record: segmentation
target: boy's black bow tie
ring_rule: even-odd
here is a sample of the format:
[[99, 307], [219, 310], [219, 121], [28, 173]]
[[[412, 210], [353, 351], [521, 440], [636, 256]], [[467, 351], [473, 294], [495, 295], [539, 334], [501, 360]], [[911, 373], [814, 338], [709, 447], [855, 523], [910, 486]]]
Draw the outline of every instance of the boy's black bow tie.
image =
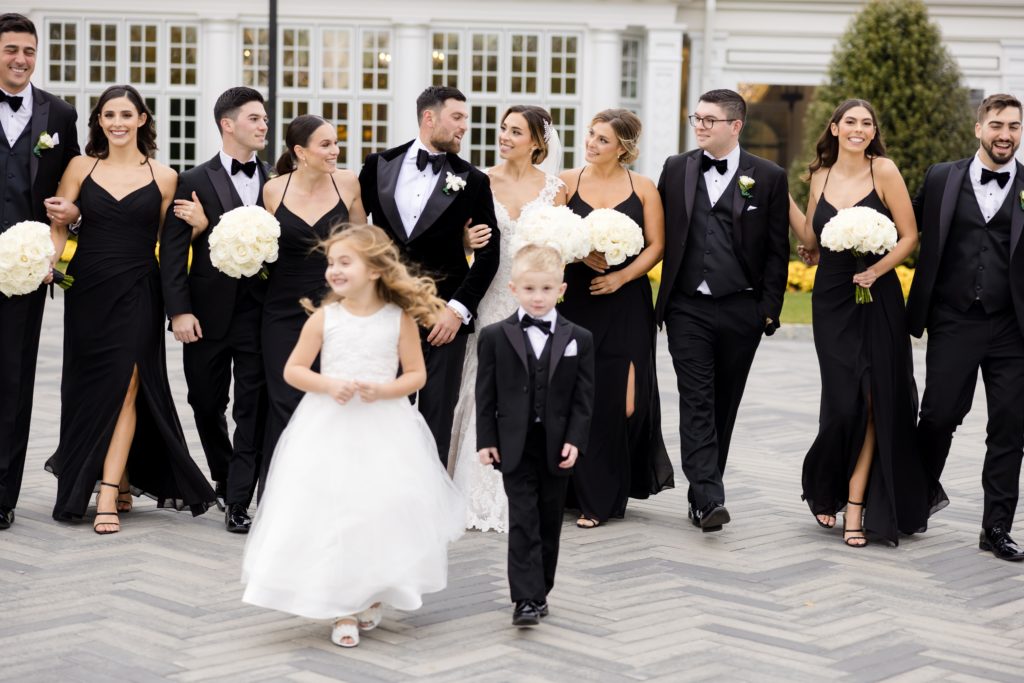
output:
[[524, 315], [520, 322], [520, 326], [525, 330], [532, 326], [537, 328], [541, 331], [548, 335], [552, 334], [551, 325], [548, 321], [534, 318], [528, 315]]

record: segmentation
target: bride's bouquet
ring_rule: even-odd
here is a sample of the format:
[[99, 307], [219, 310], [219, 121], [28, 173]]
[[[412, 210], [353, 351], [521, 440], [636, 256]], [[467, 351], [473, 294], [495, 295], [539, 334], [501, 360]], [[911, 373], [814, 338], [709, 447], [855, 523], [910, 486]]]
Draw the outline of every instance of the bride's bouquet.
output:
[[268, 278], [265, 264], [276, 261], [278, 257], [278, 242], [280, 235], [280, 225], [275, 217], [260, 206], [243, 206], [224, 213], [209, 237], [210, 257], [212, 265], [221, 272], [233, 278], [249, 277], [258, 274], [262, 280]]
[[50, 234], [50, 227], [43, 223], [34, 221], [23, 221], [13, 225], [0, 235], [0, 292], [9, 297], [31, 293], [39, 288], [48, 274], [53, 273], [55, 282], [65, 289], [71, 286], [73, 279], [51, 268], [51, 263], [55, 250]]
[[627, 215], [614, 209], [602, 209], [594, 209], [583, 221], [589, 229], [591, 244], [591, 250], [603, 253], [607, 264], [612, 266], [621, 264], [629, 257], [639, 254], [644, 247], [644, 235], [639, 225]]
[[564, 206], [542, 206], [526, 212], [519, 220], [513, 237], [511, 250], [513, 254], [527, 244], [540, 244], [552, 247], [559, 251], [563, 259], [567, 263], [584, 258], [591, 252], [590, 236], [582, 218]]
[[[869, 207], [855, 206], [840, 210], [822, 229], [820, 242], [823, 247], [836, 252], [850, 250], [858, 261], [858, 267], [863, 270], [861, 259], [868, 253], [879, 255], [886, 254], [895, 247], [898, 237], [895, 225], [889, 218]], [[856, 304], [869, 303], [874, 300], [869, 289], [857, 284], [855, 295]]]

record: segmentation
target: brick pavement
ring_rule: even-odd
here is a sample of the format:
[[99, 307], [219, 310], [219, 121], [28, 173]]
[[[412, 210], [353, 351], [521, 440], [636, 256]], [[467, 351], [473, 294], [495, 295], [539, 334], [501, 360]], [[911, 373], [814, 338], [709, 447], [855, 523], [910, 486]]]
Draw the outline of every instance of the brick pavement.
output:
[[[0, 681], [396, 681], [413, 679], [439, 681], [820, 681], [1021, 681], [1019, 655], [1024, 645], [1024, 569], [977, 551], [984, 428], [984, 394], [957, 436], [943, 481], [953, 504], [936, 516], [929, 533], [907, 539], [897, 548], [845, 549], [839, 532], [820, 530], [799, 498], [801, 459], [815, 432], [818, 396], [816, 359], [806, 332], [791, 330], [762, 344], [739, 417], [726, 483], [733, 521], [723, 533], [702, 535], [686, 523], [683, 487], [631, 504], [626, 518], [586, 532], [566, 523], [557, 586], [551, 597], [551, 615], [539, 629], [521, 631], [511, 627], [504, 571], [505, 537], [470, 532], [451, 548], [449, 588], [414, 613], [386, 612], [384, 623], [352, 651], [330, 645], [326, 624], [243, 605], [237, 576], [244, 538], [227, 534], [216, 511], [198, 518], [158, 509], [144, 500], [124, 520], [123, 532], [111, 537], [94, 536], [88, 525], [61, 525], [49, 519], [56, 483], [41, 467], [56, 445], [59, 414], [61, 296], [47, 308], [26, 477], [15, 527], [0, 537]], [[661, 373], [665, 434], [674, 459], [679, 460], [674, 378], [662, 344]], [[185, 399], [178, 344], [167, 337], [172, 383], [193, 456], [204, 462]], [[923, 352], [917, 348], [917, 366], [922, 373]]]

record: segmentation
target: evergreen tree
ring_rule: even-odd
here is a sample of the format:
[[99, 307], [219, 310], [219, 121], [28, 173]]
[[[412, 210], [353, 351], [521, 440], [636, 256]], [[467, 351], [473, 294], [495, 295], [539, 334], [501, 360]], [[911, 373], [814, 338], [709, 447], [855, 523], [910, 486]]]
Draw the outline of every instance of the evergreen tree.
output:
[[815, 145], [836, 106], [846, 99], [857, 98], [871, 102], [877, 113], [888, 156], [898, 165], [912, 197], [917, 191], [930, 164], [967, 157], [977, 148], [973, 125], [975, 118], [970, 106], [968, 90], [961, 84], [960, 70], [942, 42], [939, 28], [929, 20], [925, 4], [920, 0], [872, 0], [855, 18], [837, 46], [830, 65], [828, 82], [818, 88], [805, 117], [805, 137], [802, 156], [790, 168], [790, 190], [802, 210], [807, 205], [808, 184], [802, 180], [814, 155]]

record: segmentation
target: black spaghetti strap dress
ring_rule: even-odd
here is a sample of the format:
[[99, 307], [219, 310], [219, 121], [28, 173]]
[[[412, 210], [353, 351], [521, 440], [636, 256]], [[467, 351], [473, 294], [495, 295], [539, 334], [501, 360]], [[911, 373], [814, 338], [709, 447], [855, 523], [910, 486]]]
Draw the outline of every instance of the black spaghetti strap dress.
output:
[[82, 519], [102, 473], [103, 464], [134, 368], [138, 367], [137, 421], [127, 463], [127, 476], [133, 492], [154, 498], [160, 507], [187, 508], [195, 515], [203, 514], [215, 499], [214, 491], [190, 456], [169, 387], [165, 354], [164, 309], [155, 250], [161, 218], [162, 196], [155, 179], [118, 200], [92, 178], [92, 170], [82, 183], [80, 195], [82, 222], [76, 254], [67, 269], [76, 282], [65, 294], [65, 326], [59, 446], [46, 467], [58, 477], [57, 497], [52, 517], [59, 520]]
[[[646, 275], [631, 281], [612, 294], [595, 296], [589, 292], [591, 280], [601, 275], [583, 263], [572, 263], [565, 269], [566, 293], [558, 308], [561, 315], [592, 332], [595, 345], [595, 397], [588, 452], [581, 454], [574, 469], [566, 505], [599, 522], [623, 517], [629, 497], [644, 499], [674, 485], [673, 469], [662, 436], [660, 402], [655, 366], [656, 329], [651, 285]], [[644, 225], [643, 204], [635, 191], [614, 209], [630, 216], [642, 229]], [[626, 418], [626, 393], [629, 368], [632, 363], [635, 375], [634, 413]], [[579, 196], [579, 183], [567, 206], [584, 218], [594, 209]], [[636, 257], [630, 257], [623, 263], [609, 268], [608, 272], [618, 271], [628, 266]]]
[[[318, 243], [327, 237], [335, 225], [348, 221], [349, 214], [335, 183], [334, 188], [338, 196], [338, 203], [312, 225], [297, 216], [284, 204], [291, 178], [289, 174], [281, 201], [275, 213], [281, 229], [279, 241], [279, 258], [271, 267], [267, 293], [264, 302], [262, 325], [262, 344], [269, 402], [269, 408], [262, 452], [269, 460], [281, 434], [304, 393], [285, 383], [283, 373], [286, 362], [297, 342], [308, 315], [299, 302], [308, 297], [316, 306], [326, 292], [326, 256], [317, 250]], [[263, 469], [265, 473], [270, 463], [265, 463]]]

